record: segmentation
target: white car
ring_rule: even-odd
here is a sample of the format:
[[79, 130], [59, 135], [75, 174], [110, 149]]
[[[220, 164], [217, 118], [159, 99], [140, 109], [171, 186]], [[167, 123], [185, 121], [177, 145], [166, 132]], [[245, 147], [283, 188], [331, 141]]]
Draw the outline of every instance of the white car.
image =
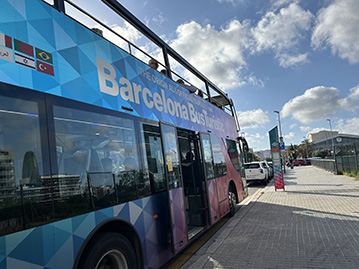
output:
[[263, 165], [261, 162], [253, 162], [249, 163], [245, 163], [244, 165], [246, 178], [247, 182], [259, 182], [263, 184], [263, 185], [267, 185], [269, 177], [268, 172], [268, 171]]
[[261, 162], [264, 168], [265, 167], [268, 171], [268, 178], [269, 180], [273, 178], [274, 174], [274, 172], [272, 168], [268, 163], [267, 161], [261, 161]]

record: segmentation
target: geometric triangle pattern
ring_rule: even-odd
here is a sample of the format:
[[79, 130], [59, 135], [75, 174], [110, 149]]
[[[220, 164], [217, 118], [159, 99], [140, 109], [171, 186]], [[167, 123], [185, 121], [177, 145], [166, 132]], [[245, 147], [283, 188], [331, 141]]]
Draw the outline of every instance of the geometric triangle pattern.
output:
[[[12, 58], [0, 59], [0, 82], [10, 84], [115, 110], [124, 111], [121, 106], [133, 108], [131, 114], [149, 119], [171, 123], [178, 127], [205, 132], [211, 130], [223, 137], [227, 135], [236, 136], [236, 126], [233, 117], [194, 94], [190, 94], [187, 90], [147, 65], [47, 4], [40, 0], [2, 0], [0, 11], [0, 33], [11, 38], [13, 45], [15, 39], [26, 47], [27, 51], [20, 51], [0, 45]], [[164, 264], [172, 255], [169, 243], [172, 234], [176, 253], [188, 243], [187, 236], [182, 188], [178, 188], [170, 191], [168, 197], [166, 192], [134, 201], [19, 232], [0, 237], [0, 268], [71, 268], [82, 245], [93, 229], [109, 218], [122, 218], [134, 226], [142, 242], [146, 268], [157, 268]], [[115, 71], [113, 82], [118, 85], [120, 92], [115, 97], [100, 91], [100, 82], [97, 58], [109, 64]], [[219, 219], [218, 196], [215, 179], [207, 182], [209, 184], [212, 224]], [[51, 63], [40, 62], [35, 53], [37, 49], [43, 51], [51, 59]], [[172, 223], [170, 221], [168, 198], [170, 200]], [[100, 70], [105, 73], [111, 70]]]
[[220, 218], [219, 202], [218, 197], [217, 183], [216, 179], [212, 179], [207, 181], [208, 187], [208, 192], [210, 204], [211, 222], [212, 225], [217, 222]]
[[172, 228], [172, 232], [174, 247], [175, 254], [180, 250], [187, 245], [188, 241], [187, 234], [187, 229], [185, 211], [184, 207], [183, 192], [183, 187], [178, 187], [180, 188], [173, 189], [169, 191], [170, 204], [171, 210]]
[[0, 268], [72, 268], [77, 254], [85, 240], [96, 227], [105, 221], [110, 218], [121, 218], [132, 224], [139, 236], [142, 243], [146, 268], [158, 268], [170, 259], [172, 256], [171, 248], [168, 242], [170, 241], [170, 231], [168, 203], [164, 202], [168, 200], [166, 192], [163, 192], [156, 195], [144, 198], [123, 204], [89, 213], [23, 231], [0, 237]]
[[[51, 63], [40, 62], [37, 55], [30, 56], [21, 53], [13, 48], [6, 48], [13, 56], [6, 60], [0, 58], [0, 81], [51, 94], [128, 113], [122, 106], [134, 109], [130, 114], [158, 121], [162, 120], [182, 128], [206, 132], [212, 130], [221, 133], [226, 129], [227, 133], [236, 135], [236, 127], [233, 117], [201, 98], [181, 86], [134, 57], [67, 16], [40, 0], [13, 1], [9, 0], [3, 0], [0, 12], [0, 33], [11, 38], [13, 44], [15, 39], [32, 49], [32, 53], [39, 50], [44, 51], [51, 59]], [[111, 65], [114, 70], [112, 82], [108, 80], [104, 83], [117, 84], [120, 92], [115, 96], [101, 91], [100, 84], [104, 78], [99, 76], [103, 71], [98, 67], [97, 58]], [[22, 60], [31, 61], [32, 65], [24, 65], [15, 59], [15, 53], [19, 54]], [[131, 91], [131, 98], [126, 97], [126, 93], [120, 93], [124, 91]], [[111, 88], [117, 85], [106, 85]], [[127, 85], [123, 79], [129, 81]], [[0, 45], [1, 50], [5, 48]], [[136, 92], [135, 88], [141, 90]]]

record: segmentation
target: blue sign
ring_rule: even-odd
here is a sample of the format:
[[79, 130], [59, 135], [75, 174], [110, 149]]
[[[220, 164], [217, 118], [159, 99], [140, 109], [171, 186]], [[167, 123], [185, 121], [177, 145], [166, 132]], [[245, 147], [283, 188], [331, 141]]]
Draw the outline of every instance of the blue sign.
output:
[[284, 142], [279, 142], [280, 148], [280, 150], [285, 150], [285, 146]]

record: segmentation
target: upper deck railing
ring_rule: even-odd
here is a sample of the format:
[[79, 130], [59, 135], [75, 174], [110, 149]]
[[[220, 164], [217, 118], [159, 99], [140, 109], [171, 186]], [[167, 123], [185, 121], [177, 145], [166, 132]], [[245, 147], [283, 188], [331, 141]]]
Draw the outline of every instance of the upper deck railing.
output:
[[[43, 0], [62, 12], [76, 20], [88, 28], [93, 29], [93, 25], [88, 24], [88, 20], [93, 22], [113, 35], [122, 40], [128, 45], [125, 47], [115, 43], [109, 38], [104, 35], [102, 36], [115, 45], [125, 50], [130, 54], [134, 56], [141, 61], [145, 62], [143, 59], [155, 59], [161, 66], [167, 70], [168, 77], [174, 80], [174, 78], [179, 78], [191, 85], [202, 91], [205, 100], [219, 107], [227, 113], [235, 117], [238, 132], [240, 129], [233, 101], [220, 89], [205, 76], [195, 68], [186, 60], [174, 50], [157, 35], [131, 13], [128, 10], [115, 0], [97, 0], [101, 2], [118, 15], [133, 26], [137, 30], [162, 50], [163, 61], [156, 59], [138, 46], [125, 38], [119, 33], [101, 20], [86, 10], [86, 1], [82, 6], [75, 1], [77, 0]], [[169, 57], [173, 59], [203, 83], [203, 86], [194, 85], [180, 75], [172, 69], [171, 69]], [[139, 52], [143, 57], [141, 59], [135, 55], [134, 51], [138, 54]], [[76, 12], [70, 12], [70, 8], [76, 10]], [[85, 16], [86, 20], [80, 18]]]

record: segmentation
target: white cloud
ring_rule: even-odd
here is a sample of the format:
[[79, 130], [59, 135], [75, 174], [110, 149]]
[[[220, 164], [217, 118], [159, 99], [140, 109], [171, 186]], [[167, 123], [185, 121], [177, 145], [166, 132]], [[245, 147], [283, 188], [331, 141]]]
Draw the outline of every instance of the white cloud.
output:
[[244, 129], [257, 128], [269, 122], [268, 113], [269, 112], [265, 112], [261, 109], [255, 109], [253, 110], [246, 111], [240, 112], [242, 111], [237, 112], [237, 114], [239, 122], [241, 129]]
[[254, 143], [254, 145], [258, 143], [263, 142], [261, 141], [265, 138], [263, 137], [258, 133], [253, 134], [245, 133], [245, 139], [246, 139], [248, 143], [250, 148], [252, 148], [254, 147], [250, 145], [253, 145]]
[[233, 5], [240, 4], [244, 2], [246, 0], [217, 0], [217, 2], [221, 4], [222, 3], [231, 3]]
[[121, 37], [118, 36], [109, 30], [100, 26], [94, 26], [99, 29], [103, 30], [103, 36], [109, 40], [113, 43], [122, 48], [125, 50], [128, 50], [128, 43], [123, 39], [125, 39], [133, 43], [134, 43], [142, 37], [141, 33], [135, 29], [132, 25], [125, 21], [123, 25], [123, 26], [118, 25], [116, 24], [110, 25], [110, 28], [115, 32], [121, 36]]
[[299, 127], [302, 132], [310, 132], [313, 128], [309, 126], [301, 126]]
[[294, 123], [295, 124], [291, 124], [290, 127], [290, 129], [292, 129], [296, 127], [298, 125]]
[[228, 89], [235, 88], [245, 83], [241, 78], [241, 70], [247, 65], [242, 52], [248, 47], [247, 27], [245, 23], [241, 24], [238, 20], [233, 20], [219, 30], [217, 30], [209, 24], [202, 26], [194, 21], [178, 26], [176, 32], [178, 37], [171, 42], [171, 46], [201, 72], [208, 77], [221, 88]]
[[321, 9], [318, 13], [316, 25], [312, 35], [312, 46], [317, 49], [329, 46], [331, 49], [333, 55], [338, 55], [340, 58], [348, 60], [352, 64], [359, 63], [359, 0], [335, 0], [327, 7]]
[[354, 111], [359, 108], [359, 86], [356, 86], [350, 89], [350, 93], [347, 97], [340, 100], [341, 107], [346, 110], [349, 110]]
[[[314, 17], [310, 11], [305, 11], [296, 3], [291, 3], [289, 6], [279, 9], [279, 12], [271, 11], [266, 14], [258, 23], [256, 27], [252, 29], [252, 34], [255, 40], [255, 49], [257, 52], [268, 51], [268, 50], [273, 51], [281, 66], [286, 67], [292, 66], [307, 62], [307, 54], [298, 53], [299, 42], [304, 38], [304, 33], [309, 30], [312, 21]], [[285, 2], [281, 2], [282, 5]]]
[[290, 55], [285, 53], [278, 56], [277, 56], [279, 63], [280, 66], [284, 67], [288, 67], [295, 66], [299, 64], [303, 64], [307, 62], [309, 62], [308, 57], [308, 53], [301, 54], [295, 55]]
[[285, 135], [284, 136], [285, 139], [291, 139], [295, 137], [295, 133], [293, 132], [289, 132], [289, 134]]
[[337, 124], [337, 129], [338, 129], [340, 133], [352, 134], [359, 135], [359, 118], [352, 118], [350, 119], [345, 119], [347, 120], [340, 119]]
[[335, 114], [336, 110], [341, 108], [341, 101], [339, 98], [339, 91], [337, 88], [331, 87], [318, 86], [313, 88], [306, 90], [304, 94], [296, 97], [288, 101], [283, 107], [281, 113], [284, 118], [290, 115], [295, 119], [302, 123], [308, 123], [313, 121], [320, 120], [327, 118]]

